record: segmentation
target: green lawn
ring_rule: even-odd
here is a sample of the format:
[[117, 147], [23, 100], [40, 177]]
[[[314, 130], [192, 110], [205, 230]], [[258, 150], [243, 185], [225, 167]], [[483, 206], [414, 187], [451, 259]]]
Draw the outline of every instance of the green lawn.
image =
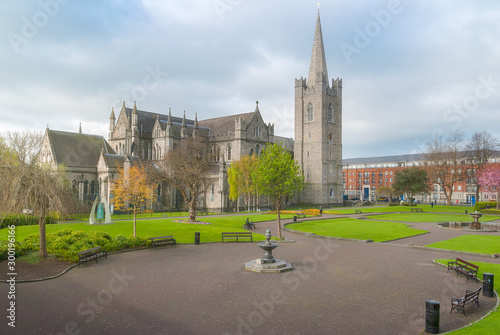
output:
[[478, 235], [463, 235], [458, 237], [443, 241], [427, 245], [425, 247], [431, 247], [436, 248], [453, 250], [487, 254], [500, 253], [500, 236]]
[[[212, 225], [196, 225], [172, 222], [176, 219], [159, 219], [137, 220], [137, 236], [142, 237], [147, 237], [173, 235], [178, 243], [194, 243], [194, 232], [200, 232], [201, 242], [221, 242], [221, 232], [230, 231], [246, 231], [242, 227], [247, 217], [254, 222], [270, 221], [276, 219], [276, 215], [264, 214], [253, 214], [245, 216], [236, 216], [214, 217], [201, 216], [197, 219], [210, 222]], [[118, 221], [114, 224], [108, 225], [90, 225], [86, 223], [66, 223], [47, 225], [47, 233], [52, 233], [56, 231], [69, 228], [73, 230], [79, 230], [87, 232], [100, 230], [108, 233], [113, 237], [120, 235], [127, 237], [133, 236], [133, 220], [126, 220], [124, 221]], [[30, 234], [38, 234], [38, 226], [22, 226], [16, 227], [16, 240], [21, 241]], [[0, 240], [7, 240], [8, 230], [5, 228], [0, 230]], [[264, 240], [264, 236], [259, 234], [255, 234], [257, 239]], [[286, 215], [285, 218], [291, 218], [291, 215]]]
[[354, 214], [357, 209], [362, 211], [364, 213], [380, 213], [403, 212], [411, 212], [411, 208], [421, 208], [424, 212], [445, 213], [465, 213], [465, 210], [471, 211], [471, 207], [451, 206], [434, 206], [432, 209], [430, 205], [421, 205], [409, 207], [410, 206], [395, 206], [382, 205], [378, 206], [373, 206], [353, 207], [342, 209], [332, 209], [341, 214]]
[[[441, 214], [427, 213], [403, 213], [399, 214], [397, 213], [373, 216], [372, 218], [378, 220], [385, 220], [407, 222], [441, 222], [445, 221], [468, 222], [472, 222], [473, 220], [469, 215], [465, 214]], [[494, 220], [500, 219], [500, 216], [488, 215], [480, 218], [479, 222], [486, 222]]]
[[[459, 335], [495, 335], [499, 333], [500, 325], [500, 311], [497, 310], [493, 312], [486, 318], [470, 326], [463, 329], [452, 332], [450, 334]], [[478, 276], [482, 281], [482, 273], [493, 273], [496, 278], [500, 277], [500, 265], [496, 264], [480, 262], [471, 262], [479, 266], [479, 271]], [[500, 280], [495, 280], [494, 287], [498, 294], [500, 290]], [[450, 259], [440, 259], [436, 262], [447, 265], [448, 261], [455, 261]], [[491, 298], [486, 298], [481, 295], [480, 299], [489, 299]]]
[[330, 236], [365, 240], [370, 239], [376, 242], [380, 242], [402, 238], [416, 235], [428, 232], [427, 231], [410, 228], [406, 224], [393, 222], [382, 222], [370, 220], [359, 220], [351, 218], [344, 219], [332, 219], [326, 220], [308, 221], [286, 225], [288, 228], [299, 231], [313, 233], [324, 236]]

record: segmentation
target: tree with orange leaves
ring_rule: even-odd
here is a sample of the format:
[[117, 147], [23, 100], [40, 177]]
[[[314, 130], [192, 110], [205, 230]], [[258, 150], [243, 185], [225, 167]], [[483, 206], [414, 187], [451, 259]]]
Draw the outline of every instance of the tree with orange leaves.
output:
[[147, 208], [151, 203], [154, 198], [153, 194], [154, 194], [153, 186], [149, 183], [146, 173], [145, 168], [141, 166], [135, 165], [128, 168], [118, 168], [118, 177], [113, 186], [113, 202], [116, 209], [130, 209], [133, 214], [133, 236], [136, 237], [136, 216], [139, 212], [144, 213], [149, 211]]

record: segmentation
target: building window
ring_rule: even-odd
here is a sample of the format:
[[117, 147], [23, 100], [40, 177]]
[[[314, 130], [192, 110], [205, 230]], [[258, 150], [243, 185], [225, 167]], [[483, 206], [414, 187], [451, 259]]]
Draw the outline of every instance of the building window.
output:
[[308, 171], [306, 174], [307, 179], [308, 178], [310, 177], [310, 173]]
[[330, 198], [333, 198], [334, 195], [333, 188], [330, 188], [329, 194]]
[[369, 177], [370, 176], [369, 172], [364, 172], [364, 177]]
[[375, 178], [372, 178], [371, 181], [372, 184], [375, 184]]
[[229, 162], [232, 158], [231, 145], [228, 145], [227, 148], [227, 159]]
[[382, 184], [383, 183], [383, 179], [381, 178], [379, 178], [379, 184]]
[[313, 121], [314, 117], [313, 107], [312, 103], [309, 103], [307, 110], [307, 121]]
[[334, 137], [332, 132], [331, 131], [328, 135], [328, 140], [331, 142], [333, 142]]
[[328, 108], [327, 115], [328, 122], [333, 122], [333, 108], [331, 103], [330, 103]]
[[311, 138], [311, 132], [308, 133], [309, 138]]
[[307, 157], [309, 157], [309, 151], [307, 151]]

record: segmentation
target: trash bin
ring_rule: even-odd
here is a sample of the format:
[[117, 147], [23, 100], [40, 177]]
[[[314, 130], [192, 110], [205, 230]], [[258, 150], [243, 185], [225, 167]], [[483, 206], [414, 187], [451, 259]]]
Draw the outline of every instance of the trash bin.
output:
[[438, 334], [439, 332], [440, 310], [440, 303], [436, 301], [432, 300], [427, 300], [426, 303], [425, 332], [433, 334]]
[[487, 297], [495, 297], [494, 290], [494, 274], [490, 273], [483, 273], [483, 295]]
[[297, 222], [297, 216], [294, 216], [293, 218], [293, 222]]
[[199, 245], [200, 243], [200, 232], [195, 232], [195, 245]]
[[465, 214], [468, 214], [468, 210], [465, 210]]

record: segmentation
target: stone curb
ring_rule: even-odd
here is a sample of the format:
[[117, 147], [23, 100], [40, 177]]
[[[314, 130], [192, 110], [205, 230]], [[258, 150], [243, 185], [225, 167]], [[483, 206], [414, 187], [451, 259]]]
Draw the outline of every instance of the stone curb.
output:
[[418, 246], [411, 244], [405, 244], [404, 247], [408, 248], [425, 250], [442, 252], [453, 253], [463, 254], [473, 256], [485, 257], [492, 258], [498, 258], [498, 254], [489, 254], [477, 253], [462, 251], [453, 250], [447, 249], [434, 248], [430, 247]]
[[289, 224], [290, 223], [286, 223], [282, 228], [286, 231], [303, 235], [307, 237], [320, 238], [330, 239], [337, 240], [353, 242], [366, 243], [370, 243], [374, 242], [373, 240], [369, 239], [368, 240], [354, 239], [338, 237], [334, 237], [328, 236], [317, 235], [313, 233], [303, 232], [290, 229], [285, 227], [285, 226]]
[[[78, 266], [78, 264], [75, 264], [70, 266], [59, 274], [53, 276], [36, 279], [20, 280], [16, 280], [15, 283], [21, 283], [34, 282], [38, 282], [53, 279], [57, 278], [68, 272], [70, 270]], [[4, 280], [0, 280], [1, 283], [8, 283], [11, 281]]]
[[[477, 323], [483, 320], [489, 316], [494, 312], [498, 311], [498, 308], [500, 304], [500, 298], [497, 291], [493, 290], [496, 296], [497, 302], [495, 306], [485, 315], [479, 319], [461, 328], [456, 329], [448, 332], [442, 333], [439, 334], [449, 334], [466, 328], [472, 326]], [[447, 269], [447, 265], [443, 264], [440, 263], [435, 260], [433, 260], [433, 264], [434, 263]], [[422, 333], [425, 334], [427, 333]]]

